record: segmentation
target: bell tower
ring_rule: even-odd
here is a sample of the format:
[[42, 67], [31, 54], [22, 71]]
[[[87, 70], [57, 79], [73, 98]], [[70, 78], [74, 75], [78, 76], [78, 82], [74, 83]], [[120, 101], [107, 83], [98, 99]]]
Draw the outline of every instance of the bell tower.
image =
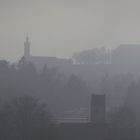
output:
[[24, 58], [28, 61], [30, 58], [30, 44], [29, 37], [27, 36], [25, 41], [24, 44]]

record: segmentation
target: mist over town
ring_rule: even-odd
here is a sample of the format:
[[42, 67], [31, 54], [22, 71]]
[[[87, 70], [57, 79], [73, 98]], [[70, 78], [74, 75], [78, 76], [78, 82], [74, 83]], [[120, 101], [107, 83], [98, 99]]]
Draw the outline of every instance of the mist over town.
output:
[[0, 94], [0, 139], [3, 140], [94, 140], [140, 140], [140, 46], [140, 30], [139, 25], [140, 2], [137, 0], [120, 0], [116, 1], [108, 0], [104, 1], [100, 0], [35, 0], [0, 0]]

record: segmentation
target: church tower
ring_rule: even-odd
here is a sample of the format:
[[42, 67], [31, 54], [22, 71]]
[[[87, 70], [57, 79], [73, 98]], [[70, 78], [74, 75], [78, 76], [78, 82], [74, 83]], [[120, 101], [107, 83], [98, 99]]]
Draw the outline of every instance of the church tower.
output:
[[24, 58], [27, 60], [31, 59], [30, 58], [30, 44], [29, 37], [27, 36], [25, 41], [24, 44]]

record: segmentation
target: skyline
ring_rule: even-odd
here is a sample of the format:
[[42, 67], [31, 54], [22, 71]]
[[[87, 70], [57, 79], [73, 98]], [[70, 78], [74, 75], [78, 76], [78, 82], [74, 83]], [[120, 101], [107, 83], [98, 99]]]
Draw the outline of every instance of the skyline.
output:
[[23, 54], [24, 45], [24, 41], [27, 33], [29, 37], [31, 42], [31, 51], [33, 55], [64, 57], [70, 57], [74, 51], [79, 51], [85, 49], [90, 49], [96, 47], [107, 47], [112, 48], [116, 47], [120, 44], [140, 44], [140, 27], [139, 29], [140, 21], [139, 17], [140, 9], [139, 7], [140, 3], [138, 0], [120, 0], [116, 1], [106, 0], [107, 1], [99, 0], [88, 1], [84, 0], [64, 0], [46, 0], [26, 0], [22, 1], [16, 0], [0, 0], [0, 16], [1, 20], [0, 29], [0, 57], [12, 61], [18, 60]]

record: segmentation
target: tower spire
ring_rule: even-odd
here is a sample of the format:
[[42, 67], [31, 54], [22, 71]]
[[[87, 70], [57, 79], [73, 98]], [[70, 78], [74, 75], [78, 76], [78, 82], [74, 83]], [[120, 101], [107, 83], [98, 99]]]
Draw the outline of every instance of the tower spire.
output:
[[24, 56], [27, 61], [30, 59], [30, 43], [29, 38], [30, 37], [26, 36], [26, 39], [24, 43]]

